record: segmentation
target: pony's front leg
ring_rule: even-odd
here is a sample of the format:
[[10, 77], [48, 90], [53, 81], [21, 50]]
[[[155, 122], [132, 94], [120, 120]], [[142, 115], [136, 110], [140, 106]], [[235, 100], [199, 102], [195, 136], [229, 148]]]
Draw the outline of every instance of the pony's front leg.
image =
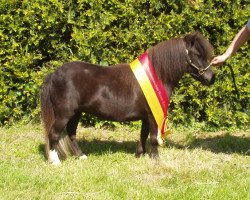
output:
[[149, 126], [147, 121], [145, 120], [143, 121], [142, 122], [141, 133], [140, 137], [140, 141], [137, 147], [136, 152], [136, 157], [140, 157], [141, 155], [146, 153], [146, 141], [148, 137], [149, 133]]
[[158, 147], [157, 135], [158, 133], [158, 127], [154, 119], [153, 119], [149, 121], [149, 126], [150, 136], [151, 150], [150, 157], [155, 159], [159, 158]]

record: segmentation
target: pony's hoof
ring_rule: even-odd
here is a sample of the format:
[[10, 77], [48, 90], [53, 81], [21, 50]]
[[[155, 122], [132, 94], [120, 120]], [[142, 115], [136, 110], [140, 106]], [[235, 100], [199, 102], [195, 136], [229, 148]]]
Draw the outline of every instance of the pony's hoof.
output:
[[52, 161], [50, 162], [52, 166], [57, 166], [61, 165], [61, 163], [58, 159], [57, 161]]
[[140, 153], [136, 153], [135, 156], [137, 158], [139, 158], [143, 155]]
[[84, 154], [78, 158], [81, 160], [86, 160], [87, 158], [88, 157]]
[[153, 153], [151, 153], [150, 156], [151, 159], [155, 160], [159, 160], [160, 156], [159, 158], [159, 154]]
[[135, 155], [136, 158], [140, 158], [144, 156], [145, 156], [146, 152], [136, 152]]

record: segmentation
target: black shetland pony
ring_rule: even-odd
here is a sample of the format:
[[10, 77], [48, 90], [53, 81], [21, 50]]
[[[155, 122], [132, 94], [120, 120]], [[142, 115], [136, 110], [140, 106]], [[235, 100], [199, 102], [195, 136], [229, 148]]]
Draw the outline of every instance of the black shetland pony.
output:
[[[150, 133], [151, 152], [150, 156], [154, 158], [158, 157], [158, 149], [157, 134], [158, 128], [140, 87], [128, 64], [120, 64], [108, 67], [104, 67], [84, 62], [69, 62], [60, 67], [53, 73], [47, 76], [43, 84], [43, 88], [41, 96], [41, 103], [42, 119], [45, 127], [46, 135], [46, 151], [49, 162], [55, 165], [60, 164], [60, 158], [68, 155], [68, 151], [83, 159], [87, 158], [82, 152], [79, 147], [76, 140], [76, 131], [78, 122], [82, 112], [97, 116], [107, 120], [111, 120], [120, 122], [129, 121], [141, 120], [142, 122], [140, 141], [136, 150], [136, 156], [139, 157], [146, 152], [145, 143]], [[170, 98], [173, 89], [181, 78], [185, 73], [189, 73], [196, 79], [205, 85], [209, 85], [213, 84], [215, 80], [215, 76], [210, 67], [209, 62], [212, 57], [212, 47], [208, 41], [199, 33], [187, 34], [184, 38], [177, 38], [162, 42], [154, 46], [148, 50], [149, 58], [154, 67], [159, 78], [163, 83]], [[65, 129], [67, 133], [67, 137], [61, 136]], [[68, 140], [69, 146], [65, 145], [65, 137]]]

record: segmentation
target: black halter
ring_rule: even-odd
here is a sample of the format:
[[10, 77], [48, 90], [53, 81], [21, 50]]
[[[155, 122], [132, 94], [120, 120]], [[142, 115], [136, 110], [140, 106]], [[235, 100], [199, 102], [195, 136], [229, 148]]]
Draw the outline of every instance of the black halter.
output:
[[207, 67], [203, 68], [200, 68], [198, 67], [192, 62], [188, 53], [189, 53], [187, 49], [186, 50], [187, 60], [189, 64], [193, 67], [198, 70], [199, 76], [203, 75], [208, 68], [209, 70], [209, 67], [211, 66], [211, 62]]

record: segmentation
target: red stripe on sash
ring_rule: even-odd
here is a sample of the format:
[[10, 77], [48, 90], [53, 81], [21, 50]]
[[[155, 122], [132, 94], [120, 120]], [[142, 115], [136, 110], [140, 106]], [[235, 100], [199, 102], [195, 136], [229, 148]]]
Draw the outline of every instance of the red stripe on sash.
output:
[[163, 125], [161, 129], [161, 133], [165, 132], [164, 131], [164, 127], [165, 121], [167, 118], [168, 112], [169, 98], [164, 86], [162, 82], [158, 77], [153, 66], [148, 57], [148, 52], [146, 52], [143, 54], [138, 58], [144, 69], [153, 87], [158, 99], [161, 106], [162, 110], [164, 114], [164, 121]]

